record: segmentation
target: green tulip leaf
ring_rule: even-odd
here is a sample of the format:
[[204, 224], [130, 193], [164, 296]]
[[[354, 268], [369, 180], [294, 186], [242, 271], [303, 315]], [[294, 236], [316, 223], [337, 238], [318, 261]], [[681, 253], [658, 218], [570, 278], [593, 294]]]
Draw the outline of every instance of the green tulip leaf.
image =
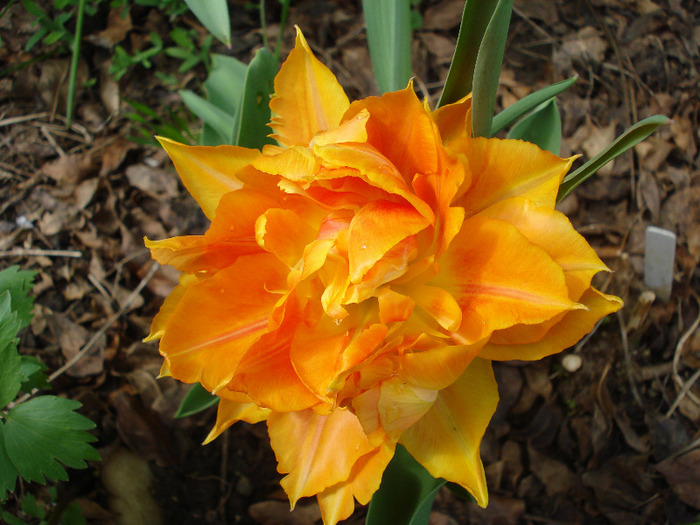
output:
[[491, 137], [492, 123], [497, 90], [513, 4], [513, 0], [499, 0], [486, 29], [478, 52], [474, 69], [474, 74], [472, 94], [472, 131], [474, 137]]
[[595, 173], [609, 162], [628, 150], [646, 138], [660, 126], [670, 124], [671, 120], [664, 116], [660, 115], [654, 115], [639, 122], [628, 129], [606, 148], [579, 168], [565, 177], [560, 186], [557, 201], [561, 201], [565, 197], [579, 185]]
[[521, 99], [494, 116], [491, 131], [491, 136], [495, 135], [502, 130], [506, 128], [543, 103], [569, 88], [577, 81], [578, 77], [576, 76], [564, 80], [532, 93]]
[[541, 149], [549, 151], [558, 156], [561, 144], [561, 118], [554, 98], [549, 101], [543, 104], [530, 114], [518, 122], [511, 130], [507, 137], [511, 139], [521, 139], [536, 144]]
[[206, 29], [215, 37], [228, 47], [231, 45], [231, 40], [230, 21], [227, 0], [184, 0], [189, 8]]
[[374, 71], [380, 89], [382, 93], [404, 89], [411, 77], [412, 73], [411, 27], [412, 19], [410, 5], [410, 0], [362, 0], [369, 49]]
[[455, 102], [468, 94], [472, 91], [474, 71], [480, 44], [483, 40], [484, 34], [496, 8], [499, 0], [466, 0], [455, 49], [443, 90], [437, 107]]
[[263, 145], [275, 143], [268, 136], [271, 132], [267, 124], [270, 120], [270, 109], [269, 104], [270, 98], [274, 92], [274, 79], [278, 71], [278, 63], [273, 54], [265, 48], [260, 48], [247, 68], [241, 104], [234, 127], [234, 144], [244, 147], [260, 149]]
[[397, 445], [395, 455], [385, 470], [380, 487], [371, 499], [366, 520], [366, 525], [402, 524], [411, 525], [427, 525], [433, 502], [439, 489], [445, 484], [445, 480], [433, 478], [424, 467], [417, 462], [406, 450], [403, 446]]
[[213, 395], [198, 383], [194, 383], [181, 403], [175, 415], [176, 418], [182, 418], [191, 416], [219, 403], [219, 397]]

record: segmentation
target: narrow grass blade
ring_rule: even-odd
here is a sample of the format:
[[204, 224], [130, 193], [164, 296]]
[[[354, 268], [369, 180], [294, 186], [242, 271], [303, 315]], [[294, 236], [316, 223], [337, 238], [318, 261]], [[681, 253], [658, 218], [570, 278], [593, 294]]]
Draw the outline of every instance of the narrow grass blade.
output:
[[66, 127], [70, 129], [72, 122], [72, 118], [74, 109], [76, 84], [80, 55], [80, 43], [82, 36], [83, 23], [85, 7], [85, 0], [79, 0], [75, 32], [72, 48], [72, 52], [71, 65], [67, 98], [66, 119]]
[[188, 109], [216, 132], [220, 139], [219, 144], [231, 144], [233, 140], [233, 135], [235, 116], [226, 112], [216, 105], [211, 102], [204, 99], [190, 90], [181, 90], [179, 93]]
[[551, 85], [528, 95], [502, 111], [493, 118], [491, 130], [492, 137], [509, 126], [541, 104], [554, 97], [569, 88], [577, 81], [578, 77], [575, 76]]
[[664, 116], [660, 115], [654, 115], [643, 120], [632, 126], [621, 135], [611, 144], [601, 152], [582, 166], [565, 177], [560, 187], [557, 199], [559, 202], [570, 193], [580, 184], [594, 174], [606, 164], [637, 144], [643, 140], [656, 130], [659, 126], [670, 124], [671, 120]]
[[511, 130], [508, 135], [508, 138], [515, 139], [521, 139], [535, 144], [544, 150], [550, 151], [556, 155], [559, 155], [561, 143], [561, 119], [554, 97], [549, 101], [544, 103], [529, 115], [520, 120]]
[[457, 101], [472, 91], [472, 86], [475, 66], [479, 48], [490, 20], [498, 3], [498, 0], [466, 0], [464, 8], [456, 45], [453, 57], [442, 93], [437, 107]]
[[394, 91], [405, 88], [412, 75], [410, 0], [362, 0], [369, 48], [373, 66], [379, 87], [382, 92]]
[[184, 0], [188, 7], [209, 32], [228, 47], [230, 47], [231, 43], [230, 22], [228, 6], [226, 0]]
[[497, 90], [513, 4], [513, 0], [500, 0], [487, 27], [479, 49], [474, 69], [472, 104], [472, 131], [474, 136], [491, 137], [491, 128]]

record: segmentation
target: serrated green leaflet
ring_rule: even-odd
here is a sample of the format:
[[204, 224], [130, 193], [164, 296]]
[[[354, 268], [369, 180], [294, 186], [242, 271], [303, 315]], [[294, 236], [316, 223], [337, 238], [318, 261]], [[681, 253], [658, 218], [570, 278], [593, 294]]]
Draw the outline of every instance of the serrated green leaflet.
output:
[[35, 389], [46, 389], [50, 388], [48, 378], [44, 372], [47, 370], [47, 366], [36, 358], [32, 356], [20, 355], [21, 390], [28, 393]]
[[0, 294], [0, 362], [3, 366], [0, 366], [0, 408], [4, 407], [15, 398], [20, 388], [22, 376], [20, 372], [20, 365], [21, 361], [17, 351], [15, 340], [21, 324], [16, 312], [11, 309], [11, 297], [9, 291]]
[[12, 299], [12, 310], [16, 311], [21, 323], [20, 329], [28, 325], [31, 319], [34, 299], [28, 294], [32, 287], [32, 282], [36, 274], [36, 271], [21, 270], [15, 265], [4, 270], [0, 271], [0, 292], [9, 291]]
[[208, 0], [204, 1], [198, 0], [185, 0], [185, 2], [190, 9], [209, 32], [228, 47], [231, 45], [230, 22], [228, 6], [226, 0]]
[[384, 472], [379, 490], [374, 495], [370, 503], [366, 521], [366, 525], [402, 524], [410, 525], [427, 525], [433, 501], [438, 490], [445, 484], [445, 480], [433, 478], [406, 450], [403, 446], [397, 445], [395, 455]]
[[465, 96], [472, 91], [474, 72], [479, 46], [498, 2], [497, 0], [466, 0], [454, 53], [442, 93], [437, 107], [455, 102]]
[[20, 404], [11, 410], [5, 417], [4, 432], [5, 449], [9, 460], [20, 476], [26, 480], [45, 483], [46, 479], [53, 480], [67, 480], [67, 473], [61, 464], [73, 468], [86, 468], [86, 459], [99, 460], [100, 456], [89, 443], [97, 439], [86, 431], [95, 427], [94, 423], [75, 411], [82, 405], [78, 402], [54, 396], [42, 396]]
[[487, 27], [480, 45], [474, 68], [474, 75], [472, 93], [472, 128], [473, 136], [490, 138], [497, 90], [513, 4], [513, 0], [499, 0]]
[[175, 415], [176, 418], [182, 418], [190, 416], [200, 412], [218, 403], [219, 399], [218, 397], [213, 395], [205, 389], [198, 383], [194, 383], [180, 405]]
[[557, 201], [561, 201], [565, 197], [576, 187], [595, 173], [606, 164], [637, 144], [643, 140], [656, 130], [659, 126], [668, 124], [672, 121], [663, 115], [654, 115], [643, 120], [629, 128], [612, 143], [601, 152], [582, 166], [573, 172], [567, 175], [563, 180], [558, 193]]
[[5, 449], [4, 438], [4, 422], [0, 419], [0, 501], [4, 500], [8, 492], [14, 492], [18, 473], [10, 461]]
[[412, 76], [411, 19], [410, 0], [362, 0], [369, 49], [374, 71], [380, 91], [384, 93], [404, 89]]
[[541, 104], [554, 97], [569, 88], [576, 82], [578, 77], [576, 76], [564, 80], [532, 93], [521, 99], [502, 111], [493, 118], [491, 134], [493, 136], [513, 123]]
[[515, 139], [521, 139], [536, 144], [541, 149], [549, 151], [559, 156], [561, 141], [561, 118], [554, 98], [548, 102], [544, 103], [529, 115], [518, 122], [511, 130], [508, 135], [508, 138]]
[[271, 132], [267, 124], [270, 120], [270, 109], [269, 104], [270, 98], [274, 91], [274, 78], [278, 71], [278, 63], [272, 54], [266, 49], [262, 48], [258, 50], [255, 56], [248, 67], [245, 79], [245, 85], [240, 109], [237, 115], [234, 136], [234, 144], [244, 147], [259, 149], [264, 145], [275, 143], [268, 136]]

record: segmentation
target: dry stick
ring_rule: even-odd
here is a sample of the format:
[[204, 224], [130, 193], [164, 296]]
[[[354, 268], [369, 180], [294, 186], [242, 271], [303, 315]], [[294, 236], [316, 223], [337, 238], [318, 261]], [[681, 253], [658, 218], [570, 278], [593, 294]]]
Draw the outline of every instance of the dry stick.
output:
[[89, 351], [110, 326], [120, 318], [125, 312], [141, 291], [152, 278], [160, 267], [160, 263], [154, 262], [148, 272], [143, 278], [139, 284], [127, 298], [118, 311], [100, 328], [84, 346], [80, 351], [76, 354], [61, 367], [49, 376], [49, 381], [52, 381], [74, 365]]
[[[665, 418], [670, 417], [684, 397], [688, 396], [691, 400], [700, 406], [700, 399], [689, 390], [700, 376], [700, 369], [695, 372], [687, 382], [683, 381], [678, 372], [679, 363], [683, 348], [688, 339], [691, 337], [700, 324], [700, 312], [688, 330], [682, 335], [677, 344], [674, 353], [672, 365], [672, 371], [674, 380], [681, 389], [672, 405], [667, 412]], [[700, 302], [696, 296], [696, 301], [700, 307]]]
[[638, 391], [634, 380], [632, 376], [632, 363], [626, 329], [625, 326], [624, 317], [619, 309], [616, 314], [619, 323], [621, 340], [624, 352], [626, 367], [626, 373], [632, 394], [640, 408], [644, 409], [644, 404]]
[[27, 115], [0, 120], [0, 127], [2, 127], [16, 124], [33, 120], [45, 118], [49, 116], [49, 112], [43, 112]]
[[23, 257], [34, 256], [59, 257], [80, 258], [83, 256], [82, 252], [75, 250], [56, 250], [15, 248], [11, 250], [0, 251], [0, 258], [5, 257], [12, 257], [16, 256]]

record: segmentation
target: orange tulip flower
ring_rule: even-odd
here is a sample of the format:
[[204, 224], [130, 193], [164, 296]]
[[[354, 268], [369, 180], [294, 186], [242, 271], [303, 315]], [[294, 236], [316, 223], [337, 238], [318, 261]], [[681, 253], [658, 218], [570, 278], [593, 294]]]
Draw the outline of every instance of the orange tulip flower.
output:
[[602, 317], [620, 308], [622, 301], [591, 288], [592, 275], [607, 268], [564, 216], [553, 209], [559, 185], [572, 163], [522, 141], [470, 137], [470, 97], [431, 112], [411, 88], [351, 103], [331, 72], [314, 57], [300, 31], [295, 46], [276, 78], [270, 126], [279, 145], [258, 151], [234, 146], [191, 147], [161, 138], [186, 187], [212, 222], [206, 234], [146, 242], [156, 260], [180, 269], [184, 275], [155, 318], [149, 339], [159, 339], [164, 373], [187, 383], [198, 382], [220, 398], [217, 421], [207, 442], [240, 419], [252, 423], [266, 420], [282, 481], [293, 506], [300, 497], [317, 495], [325, 525], [334, 524], [352, 514], [355, 500], [367, 504], [399, 442], [432, 474], [463, 485], [483, 507], [489, 498], [478, 447], [499, 398], [490, 361], [510, 359], [538, 359], [574, 344]]

